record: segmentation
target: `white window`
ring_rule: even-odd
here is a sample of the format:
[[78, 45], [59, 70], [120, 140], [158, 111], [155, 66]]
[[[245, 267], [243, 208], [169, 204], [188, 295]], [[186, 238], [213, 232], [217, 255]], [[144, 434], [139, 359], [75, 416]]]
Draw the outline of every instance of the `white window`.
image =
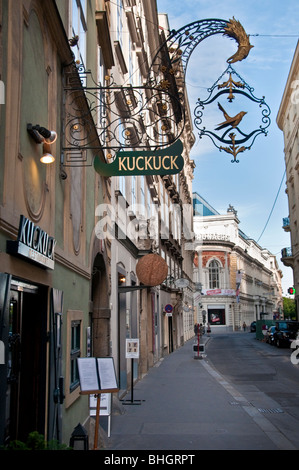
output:
[[[122, 194], [125, 199], [126, 199], [126, 177], [124, 176], [119, 176], [118, 179], [118, 187]], [[118, 139], [121, 145], [121, 147], [124, 146], [124, 131], [123, 124], [121, 119], [119, 119], [118, 122]]]
[[86, 67], [86, 40], [87, 24], [86, 20], [87, 16], [87, 0], [72, 0], [72, 22], [71, 26], [72, 32], [72, 36], [78, 36], [79, 38], [77, 45], [72, 48], [75, 56], [75, 60], [78, 61]]
[[103, 54], [101, 46], [98, 46], [98, 83], [102, 86], [104, 86], [104, 82], [106, 73], [106, 71], [104, 63]]
[[131, 208], [134, 213], [136, 212], [137, 196], [137, 179], [136, 175], [133, 175], [132, 177], [131, 194]]
[[219, 278], [220, 270], [220, 265], [218, 261], [214, 260], [212, 260], [209, 264], [209, 288], [212, 289], [219, 288], [220, 286]]
[[134, 73], [133, 60], [132, 43], [130, 36], [129, 39], [129, 76], [132, 83], [133, 79], [133, 75]]
[[146, 211], [145, 200], [145, 178], [144, 176], [140, 176], [139, 178], [140, 186], [140, 199], [138, 202], [143, 208], [143, 212], [142, 212], [146, 217], [147, 209]]
[[174, 204], [170, 207], [172, 207], [172, 211], [171, 215], [172, 219], [172, 234], [174, 239], [180, 241], [181, 237], [180, 226], [181, 217], [179, 216], [181, 215], [180, 211], [180, 207], [178, 204]]
[[[106, 100], [105, 91], [100, 87], [103, 87], [105, 83], [106, 69], [104, 63], [102, 48], [98, 45], [98, 66], [97, 68], [98, 80], [97, 80], [100, 86], [97, 90], [97, 122], [98, 128], [102, 131], [106, 127], [107, 121], [107, 115]], [[111, 152], [106, 152], [109, 153]]]
[[117, 0], [117, 40], [118, 40], [121, 47], [122, 47], [122, 43], [123, 27], [123, 17], [122, 0]]
[[118, 179], [118, 183], [119, 187], [118, 185], [120, 191], [124, 198], [126, 198], [126, 177], [124, 176], [119, 176]]

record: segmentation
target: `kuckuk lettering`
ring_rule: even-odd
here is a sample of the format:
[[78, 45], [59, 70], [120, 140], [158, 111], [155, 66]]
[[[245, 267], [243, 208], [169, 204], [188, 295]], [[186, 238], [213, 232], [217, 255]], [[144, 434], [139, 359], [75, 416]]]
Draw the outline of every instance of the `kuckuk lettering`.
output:
[[101, 161], [100, 157], [96, 156], [94, 160], [94, 167], [97, 172], [104, 176], [120, 176], [143, 175], [169, 175], [179, 173], [183, 168], [184, 164], [184, 160], [182, 156], [183, 148], [183, 143], [179, 140], [169, 147], [154, 151], [150, 150], [144, 151], [123, 151], [121, 150], [116, 153], [116, 157], [113, 162], [108, 164]]
[[174, 156], [161, 156], [145, 156], [131, 157], [127, 156], [123, 157], [119, 157], [118, 162], [118, 169], [120, 172], [124, 171], [128, 173], [132, 172], [136, 169], [140, 171], [144, 171], [153, 170], [157, 171], [162, 170], [179, 170], [176, 160], [178, 159], [178, 155]]
[[30, 248], [32, 248], [43, 255], [52, 260], [54, 259], [54, 251], [56, 244], [56, 240], [48, 235], [45, 231], [28, 219], [25, 216], [21, 215], [19, 227], [18, 240]]

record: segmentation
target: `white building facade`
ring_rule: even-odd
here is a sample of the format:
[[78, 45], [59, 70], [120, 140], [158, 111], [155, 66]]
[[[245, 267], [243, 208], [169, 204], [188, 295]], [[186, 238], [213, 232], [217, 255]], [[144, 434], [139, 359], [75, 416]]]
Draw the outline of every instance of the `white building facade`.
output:
[[244, 322], [248, 327], [254, 320], [279, 318], [282, 313], [282, 297], [281, 280], [282, 274], [278, 267], [276, 259], [269, 251], [260, 247], [255, 241], [248, 238], [239, 228], [239, 221], [235, 209], [230, 206], [226, 214], [219, 214], [210, 206], [209, 211], [198, 210], [201, 204], [206, 207], [206, 201], [194, 192], [193, 199], [198, 203], [194, 205], [194, 226], [195, 238], [194, 263], [196, 270], [195, 275], [197, 282], [201, 284], [200, 289], [196, 293], [194, 299], [197, 317], [196, 322], [208, 324], [213, 328], [236, 331], [242, 327]]
[[299, 286], [299, 233], [298, 229], [299, 217], [298, 195], [299, 191], [299, 155], [298, 151], [299, 141], [298, 131], [299, 127], [299, 96], [298, 92], [299, 76], [299, 42], [297, 44], [284, 92], [277, 117], [277, 125], [283, 131], [286, 174], [286, 192], [288, 197], [289, 213], [284, 215], [283, 222], [283, 228], [286, 232], [290, 232], [290, 238], [291, 246], [283, 248], [281, 253], [282, 257], [281, 259], [285, 266], [290, 266], [293, 270], [294, 286], [296, 290], [295, 298], [298, 312]]

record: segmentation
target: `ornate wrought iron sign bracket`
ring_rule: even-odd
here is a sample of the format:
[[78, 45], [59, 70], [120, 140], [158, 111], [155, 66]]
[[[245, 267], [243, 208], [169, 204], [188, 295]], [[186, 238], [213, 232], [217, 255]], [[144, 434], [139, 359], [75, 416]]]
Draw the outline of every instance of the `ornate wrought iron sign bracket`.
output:
[[[103, 83], [95, 83], [91, 73], [73, 64], [65, 69], [64, 101], [65, 109], [63, 132], [63, 152], [62, 165], [67, 166], [81, 166], [92, 165], [87, 160], [87, 154], [92, 155], [92, 159], [106, 163], [114, 159], [118, 152], [129, 150], [155, 151], [169, 146], [179, 139], [185, 127], [185, 72], [190, 57], [194, 49], [206, 38], [212, 35], [221, 34], [236, 40], [238, 44], [238, 51], [226, 61], [230, 63], [242, 60], [246, 57], [252, 47], [242, 25], [233, 18], [228, 21], [217, 19], [209, 19], [197, 21], [171, 33], [164, 41], [153, 60], [144, 86], [120, 86], [115, 83], [112, 76], [106, 76]], [[232, 152], [236, 156], [237, 148], [244, 140], [232, 136], [227, 138], [225, 130], [222, 142], [233, 148]], [[235, 93], [241, 93], [230, 80], [229, 87], [231, 97], [233, 88]], [[205, 133], [212, 137], [212, 133], [200, 129], [200, 137]], [[196, 125], [200, 122], [201, 117], [200, 112], [196, 118]], [[206, 105], [208, 101], [198, 103], [198, 107]], [[226, 93], [226, 87], [221, 93]]]
[[66, 153], [76, 151], [80, 152], [88, 150], [107, 150], [107, 159], [112, 158], [110, 154], [125, 149], [154, 149], [164, 147], [174, 142], [179, 138], [184, 127], [184, 116], [181, 112], [181, 104], [179, 98], [166, 90], [160, 85], [155, 87], [151, 86], [136, 87], [130, 86], [119, 86], [114, 83], [112, 76], [105, 76], [105, 86], [95, 83], [91, 73], [73, 66], [70, 70], [65, 73], [66, 83], [64, 90], [66, 112], [64, 130], [64, 149]]

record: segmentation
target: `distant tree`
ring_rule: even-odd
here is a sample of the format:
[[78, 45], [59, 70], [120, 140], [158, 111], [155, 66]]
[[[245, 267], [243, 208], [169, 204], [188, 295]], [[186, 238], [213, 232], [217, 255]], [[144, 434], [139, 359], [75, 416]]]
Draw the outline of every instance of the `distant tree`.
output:
[[283, 297], [283, 303], [284, 317], [285, 319], [289, 318], [295, 320], [296, 320], [296, 304], [294, 299], [286, 298], [288, 297]]

